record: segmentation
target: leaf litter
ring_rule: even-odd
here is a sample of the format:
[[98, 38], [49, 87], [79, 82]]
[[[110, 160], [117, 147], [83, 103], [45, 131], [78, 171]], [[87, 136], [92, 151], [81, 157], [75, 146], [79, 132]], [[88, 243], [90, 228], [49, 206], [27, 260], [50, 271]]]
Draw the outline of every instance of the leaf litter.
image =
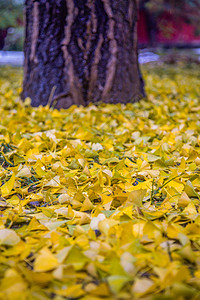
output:
[[148, 99], [134, 104], [102, 104], [98, 106], [90, 105], [86, 108], [73, 106], [67, 110], [55, 110], [47, 107], [31, 108], [29, 98], [23, 104], [19, 98], [22, 73], [20, 69], [1, 68], [0, 87], [0, 249], [0, 299], [16, 300], [75, 299], [91, 300], [108, 299], [200, 299], [200, 136], [200, 79], [198, 71], [193, 67], [186, 70], [184, 66], [163, 68], [149, 65], [143, 68]]

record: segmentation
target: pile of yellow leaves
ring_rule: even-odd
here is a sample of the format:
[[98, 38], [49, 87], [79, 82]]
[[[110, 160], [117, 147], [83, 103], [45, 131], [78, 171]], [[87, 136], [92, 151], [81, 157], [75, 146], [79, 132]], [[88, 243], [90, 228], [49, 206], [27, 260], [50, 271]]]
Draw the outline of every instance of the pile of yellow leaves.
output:
[[81, 299], [85, 300], [112, 299], [196, 299], [200, 299], [200, 105], [200, 82], [199, 73], [195, 69], [187, 70], [183, 67], [175, 69], [168, 67], [162, 69], [150, 66], [144, 68], [148, 99], [135, 104], [119, 105], [102, 104], [98, 106], [91, 105], [85, 108], [74, 106], [67, 110], [54, 110], [48, 107], [31, 108], [29, 98], [23, 104], [19, 98], [22, 71], [17, 69], [2, 68], [0, 82], [0, 241], [0, 299], [9, 300], [48, 300]]

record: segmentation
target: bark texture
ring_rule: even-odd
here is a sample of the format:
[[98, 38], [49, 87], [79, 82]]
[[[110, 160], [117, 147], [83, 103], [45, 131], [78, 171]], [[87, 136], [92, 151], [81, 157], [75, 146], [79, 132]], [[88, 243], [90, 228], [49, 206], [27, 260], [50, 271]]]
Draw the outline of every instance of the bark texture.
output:
[[137, 101], [144, 95], [143, 84], [139, 70], [137, 52], [137, 0], [35, 0], [26, 0], [25, 5], [25, 14], [26, 30], [24, 51], [25, 53], [24, 78], [22, 98], [31, 97], [33, 106], [50, 104], [54, 103], [56, 108], [66, 108], [73, 104], [82, 105], [86, 105], [91, 102], [96, 102], [100, 101], [104, 102], [115, 103], [119, 102], [123, 103]]

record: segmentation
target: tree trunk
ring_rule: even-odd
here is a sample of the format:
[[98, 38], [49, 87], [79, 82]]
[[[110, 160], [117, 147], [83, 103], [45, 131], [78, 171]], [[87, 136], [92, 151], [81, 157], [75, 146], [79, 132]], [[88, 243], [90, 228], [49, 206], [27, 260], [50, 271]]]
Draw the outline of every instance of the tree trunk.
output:
[[137, 101], [144, 95], [143, 84], [139, 70], [137, 52], [137, 0], [37, 0], [26, 0], [25, 7], [26, 24], [24, 78], [22, 98], [31, 97], [33, 106], [51, 104], [58, 108], [66, 108], [73, 104], [80, 105], [86, 105], [91, 102], [124, 103]]

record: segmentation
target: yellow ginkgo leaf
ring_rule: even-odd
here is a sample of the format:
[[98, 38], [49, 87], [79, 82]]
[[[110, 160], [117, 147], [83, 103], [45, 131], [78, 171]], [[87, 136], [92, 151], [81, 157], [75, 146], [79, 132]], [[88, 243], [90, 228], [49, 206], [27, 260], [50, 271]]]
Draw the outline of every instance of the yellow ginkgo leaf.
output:
[[108, 280], [109, 285], [111, 289], [114, 293], [118, 293], [127, 282], [131, 280], [130, 279], [128, 276], [115, 275], [111, 275], [113, 276], [109, 276], [107, 280]]
[[3, 197], [9, 195], [12, 190], [14, 186], [15, 180], [15, 174], [13, 173], [11, 177], [1, 188], [1, 192]]
[[186, 207], [191, 201], [191, 200], [186, 193], [187, 192], [183, 192], [181, 196], [178, 200], [178, 205], [181, 207]]
[[16, 233], [14, 230], [10, 229], [1, 229], [0, 232], [0, 245], [14, 246], [15, 245], [19, 243], [20, 242], [20, 238]]
[[83, 289], [81, 284], [75, 284], [77, 285], [73, 285], [68, 287], [64, 289], [59, 290], [57, 293], [61, 296], [67, 297], [69, 299], [75, 299], [79, 298], [85, 294], [85, 291]]
[[149, 291], [153, 286], [154, 285], [153, 281], [147, 278], [140, 278], [142, 279], [137, 279], [134, 284], [132, 288], [132, 292], [137, 295], [137, 294], [139, 295], [143, 295]]
[[137, 190], [130, 192], [129, 197], [128, 195], [127, 203], [132, 204], [138, 206], [142, 206], [142, 201], [144, 198], [146, 194], [146, 190], [144, 189], [141, 189]]
[[22, 167], [16, 175], [16, 177], [31, 177], [32, 175], [28, 167], [27, 166], [23, 166], [25, 167]]
[[184, 189], [188, 196], [191, 197], [199, 198], [199, 196], [196, 192], [191, 182], [191, 181], [188, 180], [186, 183], [185, 188], [186, 189]]
[[106, 235], [107, 235], [110, 229], [111, 228], [119, 223], [117, 222], [119, 221], [117, 221], [113, 219], [107, 219], [107, 218], [99, 222], [98, 226], [99, 230], [105, 234]]
[[58, 260], [51, 252], [48, 248], [44, 248], [40, 250], [39, 254], [36, 258], [35, 262], [34, 263], [34, 271], [37, 272], [46, 272], [50, 271], [54, 269], [59, 266]]

